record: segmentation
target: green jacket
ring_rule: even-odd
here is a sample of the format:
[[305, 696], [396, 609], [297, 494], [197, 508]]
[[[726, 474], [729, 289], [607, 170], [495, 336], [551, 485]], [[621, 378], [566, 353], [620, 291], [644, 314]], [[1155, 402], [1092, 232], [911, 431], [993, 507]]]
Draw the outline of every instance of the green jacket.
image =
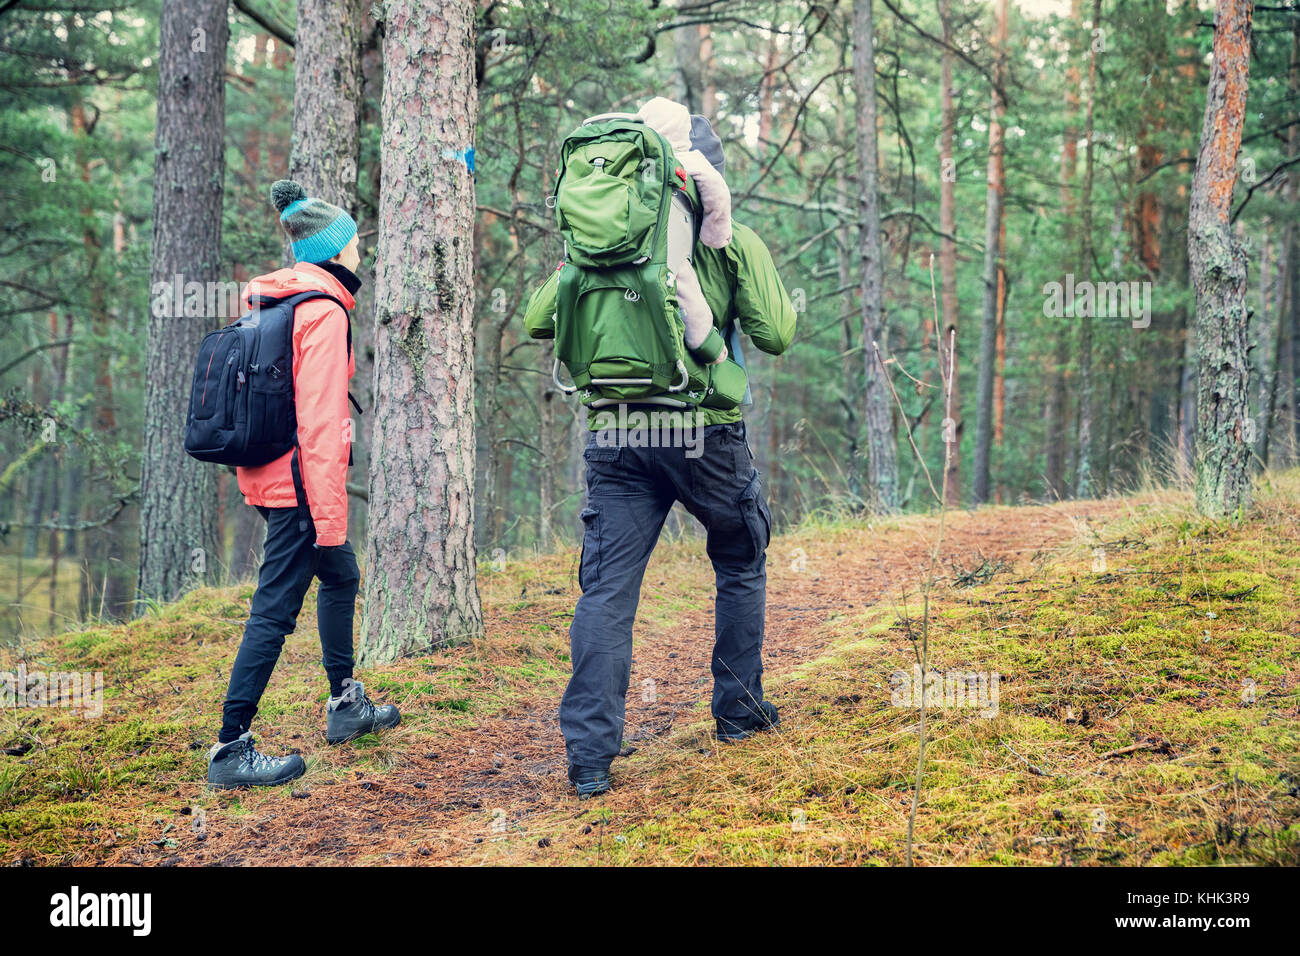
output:
[[[715, 327], [723, 337], [732, 320], [738, 322], [741, 331], [749, 336], [758, 348], [771, 355], [780, 355], [790, 346], [795, 332], [796, 314], [766, 246], [748, 226], [733, 222], [733, 238], [724, 249], [713, 249], [698, 243], [693, 264], [706, 298], [714, 314]], [[553, 272], [531, 298], [525, 313], [525, 325], [529, 335], [536, 339], [553, 338], [557, 274]], [[700, 408], [706, 425], [727, 423], [742, 420], [740, 407], [728, 410]], [[595, 411], [590, 411], [589, 428], [597, 428]]]

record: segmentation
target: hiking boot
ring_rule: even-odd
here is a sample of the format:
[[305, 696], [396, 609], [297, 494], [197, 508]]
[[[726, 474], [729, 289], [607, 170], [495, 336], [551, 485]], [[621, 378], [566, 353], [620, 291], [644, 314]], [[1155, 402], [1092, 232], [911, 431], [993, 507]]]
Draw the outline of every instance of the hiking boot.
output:
[[344, 692], [340, 697], [331, 698], [327, 706], [327, 740], [329, 744], [340, 744], [370, 733], [396, 726], [400, 723], [400, 713], [394, 705], [375, 706], [365, 694], [363, 684], [350, 678], [343, 681]]
[[284, 757], [274, 758], [262, 754], [256, 750], [251, 732], [245, 732], [238, 740], [224, 744], [218, 743], [210, 750], [207, 780], [209, 786], [219, 789], [235, 789], [260, 786], [272, 786], [285, 783], [304, 775], [306, 767], [302, 757], [295, 754]]
[[607, 793], [611, 790], [609, 771], [587, 768], [575, 767], [571, 773], [571, 779], [576, 788], [579, 800], [584, 800]]
[[717, 718], [717, 739], [721, 742], [738, 742], [758, 733], [776, 728], [779, 724], [779, 716], [776, 706], [765, 700], [758, 704], [758, 713], [753, 714], [743, 722], [737, 722], [721, 718]]

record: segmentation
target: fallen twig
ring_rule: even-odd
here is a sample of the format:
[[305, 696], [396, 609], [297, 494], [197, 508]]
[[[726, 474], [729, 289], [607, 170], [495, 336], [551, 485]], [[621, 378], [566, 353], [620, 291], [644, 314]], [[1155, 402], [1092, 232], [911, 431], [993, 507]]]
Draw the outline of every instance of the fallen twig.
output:
[[1166, 753], [1170, 752], [1170, 746], [1167, 741], [1155, 740], [1150, 740], [1120, 748], [1106, 753], [1100, 756], [1099, 760], [1105, 760], [1141, 751], [1155, 751]]
[[1016, 751], [1008, 744], [1004, 741], [1001, 741], [1002, 746], [1024, 763], [1033, 774], [1046, 777], [1055, 777], [1059, 775], [1044, 770], [1035, 765]]

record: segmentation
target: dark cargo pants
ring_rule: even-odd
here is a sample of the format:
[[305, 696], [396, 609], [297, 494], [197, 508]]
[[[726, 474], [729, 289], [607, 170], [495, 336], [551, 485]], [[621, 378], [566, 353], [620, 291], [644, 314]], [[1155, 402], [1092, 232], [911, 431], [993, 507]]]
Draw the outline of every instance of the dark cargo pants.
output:
[[706, 427], [702, 454], [690, 458], [685, 447], [601, 447], [593, 431], [585, 451], [588, 506], [582, 513], [584, 531], [579, 580], [582, 591], [570, 630], [572, 674], [559, 711], [571, 776], [575, 768], [606, 769], [621, 749], [633, 640], [633, 624], [644, 570], [672, 505], [678, 500], [706, 527], [706, 550], [715, 570], [716, 591], [712, 710], [714, 717], [743, 726], [754, 723], [763, 697], [761, 656], [765, 613], [765, 552], [770, 536], [770, 516], [741, 423]]

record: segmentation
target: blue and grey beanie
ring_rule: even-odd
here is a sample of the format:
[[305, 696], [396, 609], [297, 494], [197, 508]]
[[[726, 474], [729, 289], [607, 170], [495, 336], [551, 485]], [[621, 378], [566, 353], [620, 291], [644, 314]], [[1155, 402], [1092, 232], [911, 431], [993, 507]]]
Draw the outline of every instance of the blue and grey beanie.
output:
[[292, 180], [281, 180], [274, 183], [271, 189], [271, 200], [280, 214], [280, 220], [291, 242], [294, 256], [298, 262], [321, 263], [332, 258], [342, 251], [357, 233], [357, 224], [346, 211], [321, 199], [308, 197], [300, 184]]

